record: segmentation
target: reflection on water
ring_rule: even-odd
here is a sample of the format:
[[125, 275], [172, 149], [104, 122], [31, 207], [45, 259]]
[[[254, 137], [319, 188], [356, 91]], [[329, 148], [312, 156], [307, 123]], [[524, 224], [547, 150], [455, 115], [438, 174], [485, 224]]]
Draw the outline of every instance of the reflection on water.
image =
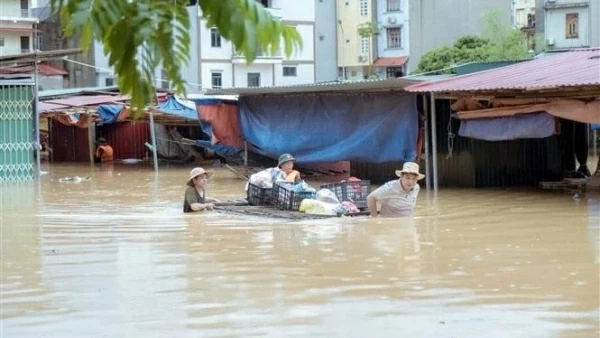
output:
[[[90, 170], [84, 166], [51, 167], [40, 185], [1, 186], [1, 255], [2, 337], [244, 337], [248, 336], [291, 337], [590, 337], [599, 336], [599, 264], [600, 196], [575, 197], [560, 193], [495, 190], [443, 190], [435, 200], [421, 193], [415, 218], [393, 219], [359, 218], [293, 222], [219, 214], [185, 215], [181, 212], [183, 188], [189, 168], [164, 169], [156, 176], [150, 169], [132, 169], [118, 165]], [[207, 195], [225, 199], [242, 195], [244, 184], [226, 171], [216, 171]], [[92, 179], [78, 183], [58, 183], [60, 177], [90, 175]]]

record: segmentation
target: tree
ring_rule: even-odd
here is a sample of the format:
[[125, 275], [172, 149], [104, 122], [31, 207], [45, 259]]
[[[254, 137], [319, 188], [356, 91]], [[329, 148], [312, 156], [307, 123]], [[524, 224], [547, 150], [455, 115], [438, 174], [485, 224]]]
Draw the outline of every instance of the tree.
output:
[[[184, 81], [181, 74], [181, 69], [190, 62], [190, 20], [187, 9], [190, 0], [95, 0], [51, 0], [52, 9], [60, 14], [62, 27], [68, 36], [80, 32], [82, 47], [87, 50], [95, 38], [104, 45], [104, 51], [116, 73], [120, 90], [131, 96], [132, 105], [141, 109], [151, 102], [154, 95], [154, 70], [160, 66], [176, 92], [185, 93]], [[295, 28], [275, 20], [269, 12], [255, 0], [200, 0], [199, 5], [208, 27], [216, 27], [222, 36], [232, 42], [236, 49], [243, 52], [247, 62], [253, 62], [259, 50], [271, 51], [274, 55], [283, 42], [285, 54], [289, 57], [295, 49], [302, 48], [302, 41]]]
[[367, 61], [369, 66], [368, 71], [370, 77], [371, 74], [372, 66], [372, 62], [371, 57], [373, 53], [371, 49], [372, 45], [372, 41], [373, 37], [378, 36], [380, 32], [379, 28], [376, 23], [370, 22], [365, 22], [360, 24], [359, 24], [357, 29], [359, 36], [363, 39], [368, 39], [369, 43], [369, 52], [367, 56]]
[[496, 11], [490, 11], [483, 14], [486, 25], [482, 36], [472, 35], [463, 36], [452, 46], [443, 46], [432, 50], [428, 52], [422, 57], [415, 73], [433, 72], [441, 74], [446, 74], [454, 72], [453, 66], [470, 62], [493, 61], [516, 60], [524, 59], [529, 57], [528, 43], [527, 36], [519, 30], [512, 28], [509, 23], [510, 21], [504, 13]]

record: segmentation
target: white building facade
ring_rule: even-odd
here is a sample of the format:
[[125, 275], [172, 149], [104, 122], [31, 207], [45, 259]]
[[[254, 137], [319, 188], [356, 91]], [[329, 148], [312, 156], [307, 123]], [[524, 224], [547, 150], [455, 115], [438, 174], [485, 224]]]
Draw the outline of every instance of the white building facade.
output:
[[34, 41], [36, 37], [35, 30], [36, 25], [39, 21], [32, 11], [37, 5], [37, 0], [0, 0], [0, 55], [8, 55], [25, 53], [29, 53], [35, 48], [36, 44]]
[[544, 15], [544, 34], [548, 48], [557, 50], [564, 49], [587, 47], [596, 47], [600, 45], [600, 0], [547, 0], [543, 3], [541, 3]]
[[303, 48], [287, 58], [281, 50], [274, 54], [260, 53], [252, 64], [247, 64], [244, 55], [236, 51], [230, 42], [222, 38], [215, 28], [207, 27], [201, 13], [198, 13], [199, 17], [198, 28], [199, 44], [197, 53], [199, 56], [198, 79], [203, 88], [252, 87], [302, 84], [315, 82], [316, 77], [315, 64], [315, 1], [271, 0], [258, 1], [263, 4], [275, 18], [282, 20], [284, 23], [295, 26], [303, 41]]

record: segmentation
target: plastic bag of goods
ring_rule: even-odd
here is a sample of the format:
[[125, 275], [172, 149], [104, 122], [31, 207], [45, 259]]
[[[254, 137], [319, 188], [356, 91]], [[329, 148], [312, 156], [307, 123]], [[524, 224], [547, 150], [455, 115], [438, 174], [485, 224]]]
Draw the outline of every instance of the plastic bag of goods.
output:
[[267, 188], [269, 189], [273, 187], [273, 183], [271, 174], [268, 170], [264, 170], [250, 176], [249, 182], [252, 184], [257, 186], [261, 188]]
[[304, 192], [315, 193], [316, 191], [317, 190], [308, 184], [303, 180], [302, 181], [294, 185], [294, 191], [297, 192]]
[[323, 202], [335, 204], [339, 204], [340, 202], [335, 193], [329, 189], [320, 189], [316, 194], [316, 200], [322, 201]]
[[332, 204], [312, 199], [305, 199], [300, 203], [299, 211], [309, 214], [322, 215], [331, 215], [333, 216], [338, 214], [334, 209], [336, 208], [336, 204]]

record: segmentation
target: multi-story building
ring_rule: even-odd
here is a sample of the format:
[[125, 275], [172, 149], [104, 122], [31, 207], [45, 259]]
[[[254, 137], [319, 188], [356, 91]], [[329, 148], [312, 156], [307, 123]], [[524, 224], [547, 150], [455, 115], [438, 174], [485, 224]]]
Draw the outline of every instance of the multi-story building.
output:
[[0, 0], [0, 55], [6, 55], [28, 53], [36, 46], [34, 40], [37, 34], [34, 34], [38, 20], [36, 16], [32, 14], [32, 8], [37, 6], [37, 0]]
[[544, 36], [547, 48], [551, 50], [556, 50], [586, 47], [600, 47], [600, 0], [536, 0], [536, 30], [539, 35]]
[[336, 12], [338, 27], [337, 31], [338, 51], [337, 55], [339, 71], [339, 77], [351, 80], [361, 80], [369, 77], [374, 70], [371, 66], [377, 56], [376, 38], [361, 37], [358, 30], [360, 25], [371, 23], [377, 26], [376, 0], [336, 0]]
[[380, 30], [377, 40], [377, 57], [374, 62], [374, 66], [377, 67], [377, 72], [380, 78], [400, 77], [406, 74], [405, 66], [409, 56], [409, 50], [410, 44], [408, 39], [409, 35], [408, 0], [377, 0], [376, 6], [377, 14], [377, 25]]
[[514, 27], [521, 30], [527, 36], [528, 40], [529, 47], [532, 48], [535, 46], [535, 29], [536, 25], [535, 16], [535, 0], [513, 0], [513, 4], [512, 21]]

